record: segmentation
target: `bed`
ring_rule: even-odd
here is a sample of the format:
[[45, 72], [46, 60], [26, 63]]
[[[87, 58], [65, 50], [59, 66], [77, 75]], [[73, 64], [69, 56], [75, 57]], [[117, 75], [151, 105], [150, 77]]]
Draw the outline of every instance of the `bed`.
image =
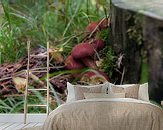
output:
[[[99, 95], [98, 98], [94, 97], [88, 98], [90, 97], [89, 95], [86, 99], [76, 100], [68, 102], [67, 103], [60, 106], [52, 112], [50, 114], [46, 120], [44, 124], [42, 129], [45, 130], [163, 130], [163, 109], [149, 102], [138, 99], [125, 97], [125, 98], [114, 97], [114, 98], [110, 97], [108, 98], [104, 96], [101, 99]], [[83, 89], [87, 92], [89, 90]]]

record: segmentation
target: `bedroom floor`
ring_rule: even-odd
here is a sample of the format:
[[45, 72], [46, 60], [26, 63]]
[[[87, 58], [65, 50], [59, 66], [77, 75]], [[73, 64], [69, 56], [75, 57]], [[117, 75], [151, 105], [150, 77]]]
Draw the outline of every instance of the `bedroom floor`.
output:
[[10, 123], [4, 123], [0, 122], [0, 130], [18, 130], [26, 128], [40, 126], [44, 124], [42, 123], [38, 122], [40, 123], [26, 123], [28, 124], [20, 123], [12, 123], [14, 122]]

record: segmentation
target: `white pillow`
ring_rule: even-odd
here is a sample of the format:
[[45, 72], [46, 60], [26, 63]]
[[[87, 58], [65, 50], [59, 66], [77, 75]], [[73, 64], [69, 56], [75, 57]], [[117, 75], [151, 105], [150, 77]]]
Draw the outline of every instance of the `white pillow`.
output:
[[[141, 100], [148, 102], [149, 102], [149, 98], [148, 87], [148, 83], [143, 83], [145, 84], [140, 84], [139, 89], [138, 95], [138, 99]], [[135, 84], [125, 84], [123, 85], [116, 85], [118, 87], [126, 88], [131, 86]], [[109, 83], [110, 88], [109, 86], [108, 91], [108, 93], [112, 93], [111, 86], [112, 86], [115, 84]]]
[[75, 96], [74, 89], [74, 85], [70, 84], [72, 83], [67, 82], [67, 89], [68, 93], [66, 102], [70, 102], [75, 101]]
[[[79, 85], [72, 85], [71, 83], [67, 82], [67, 89], [68, 93], [66, 103], [74, 101], [76, 101], [75, 97], [75, 93], [74, 88], [75, 86], [79, 86]], [[107, 93], [107, 89], [109, 84], [108, 83], [107, 81], [106, 83], [97, 85], [93, 85], [89, 86], [80, 85], [80, 88], [81, 87], [89, 87], [90, 88], [91, 87], [102, 86], [101, 94], [102, 93]]]
[[87, 99], [98, 98], [125, 98], [125, 93], [114, 93], [110, 94], [100, 93], [84, 93], [84, 97]]
[[138, 98], [139, 100], [143, 100], [144, 101], [149, 102], [149, 98], [148, 87], [148, 83], [143, 83], [145, 84], [141, 84], [139, 88], [139, 92], [138, 96], [139, 94]]

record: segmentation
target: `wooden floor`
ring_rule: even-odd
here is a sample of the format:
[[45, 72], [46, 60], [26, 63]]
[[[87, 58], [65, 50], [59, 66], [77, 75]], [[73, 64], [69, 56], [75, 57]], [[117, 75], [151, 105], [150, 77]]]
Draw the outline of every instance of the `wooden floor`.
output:
[[37, 126], [41, 126], [44, 124], [42, 123], [29, 123], [25, 124], [21, 123], [9, 123], [5, 122], [7, 123], [0, 123], [0, 130], [19, 130], [25, 128], [33, 127]]
[[44, 122], [47, 116], [47, 114], [28, 114], [27, 117], [27, 122], [28, 123], [24, 124], [24, 114], [0, 114], [0, 130], [18, 130], [26, 128], [39, 126], [43, 125]]

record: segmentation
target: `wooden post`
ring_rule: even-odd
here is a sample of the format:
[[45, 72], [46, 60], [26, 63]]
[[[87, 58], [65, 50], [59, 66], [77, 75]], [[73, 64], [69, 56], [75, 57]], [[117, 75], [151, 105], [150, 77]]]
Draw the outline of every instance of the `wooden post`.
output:
[[48, 116], [49, 113], [49, 95], [50, 97], [49, 92], [49, 42], [47, 42], [47, 80], [46, 78], [47, 82], [47, 107], [46, 110]]
[[27, 74], [26, 79], [26, 84], [24, 96], [24, 124], [26, 124], [27, 116], [27, 105], [28, 99], [27, 101], [28, 91], [28, 86], [29, 82], [28, 84], [29, 80], [29, 71], [30, 67], [29, 69], [30, 59], [30, 41], [27, 41], [27, 48], [28, 56], [27, 67], [26, 76]]

